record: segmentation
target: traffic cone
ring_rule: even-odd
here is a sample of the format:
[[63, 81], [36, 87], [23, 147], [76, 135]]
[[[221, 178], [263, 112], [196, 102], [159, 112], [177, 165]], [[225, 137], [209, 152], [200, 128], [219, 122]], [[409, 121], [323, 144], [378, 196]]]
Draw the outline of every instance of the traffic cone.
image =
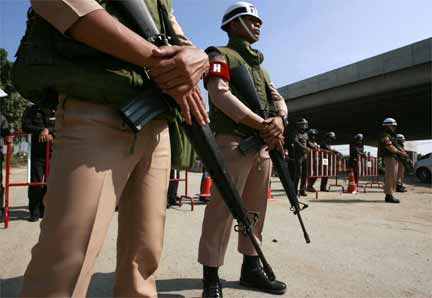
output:
[[272, 198], [271, 187], [271, 183], [268, 184], [267, 193], [267, 200], [273, 199]]
[[357, 186], [356, 186], [354, 174], [352, 168], [348, 177], [348, 186], [347, 193], [355, 194], [357, 191]]
[[208, 175], [207, 175], [203, 177], [201, 184], [199, 198], [202, 201], [207, 201], [209, 200], [211, 196], [211, 192], [212, 180], [210, 176]]

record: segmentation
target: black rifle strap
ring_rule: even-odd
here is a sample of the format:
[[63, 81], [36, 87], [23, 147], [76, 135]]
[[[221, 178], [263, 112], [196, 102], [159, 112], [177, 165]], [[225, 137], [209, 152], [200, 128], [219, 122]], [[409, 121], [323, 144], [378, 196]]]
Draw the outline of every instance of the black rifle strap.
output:
[[[265, 82], [265, 86], [268, 102], [269, 108], [268, 106], [268, 111], [272, 111], [271, 110], [270, 106], [272, 105], [276, 113], [277, 113], [275, 104], [274, 103], [271, 89], [270, 84], [266, 79]], [[270, 115], [271, 117], [275, 115]]]
[[178, 37], [169, 19], [169, 15], [165, 5], [162, 4], [161, 0], [157, 0], [159, 15], [161, 23], [161, 29], [162, 33], [170, 37], [171, 37], [170, 43], [174, 45], [181, 45], [181, 42]]

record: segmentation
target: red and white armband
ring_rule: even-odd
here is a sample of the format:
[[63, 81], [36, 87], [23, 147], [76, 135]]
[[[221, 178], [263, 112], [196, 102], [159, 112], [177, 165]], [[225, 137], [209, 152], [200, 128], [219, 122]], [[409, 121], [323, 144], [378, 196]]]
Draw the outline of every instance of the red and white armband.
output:
[[210, 61], [210, 65], [208, 73], [204, 76], [204, 82], [205, 86], [209, 78], [214, 76], [222, 78], [228, 81], [230, 81], [230, 74], [228, 64], [224, 62], [216, 61]]

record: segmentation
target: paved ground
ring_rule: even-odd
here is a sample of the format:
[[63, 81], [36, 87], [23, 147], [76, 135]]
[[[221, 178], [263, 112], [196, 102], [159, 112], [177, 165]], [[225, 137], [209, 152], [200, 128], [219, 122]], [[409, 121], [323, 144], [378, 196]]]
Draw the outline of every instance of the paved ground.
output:
[[[432, 188], [423, 186], [409, 186], [409, 192], [399, 196], [402, 203], [397, 205], [383, 203], [383, 194], [376, 189], [366, 194], [347, 195], [334, 192], [320, 195], [319, 201], [311, 195], [305, 200], [311, 207], [302, 214], [313, 243], [306, 245], [296, 218], [289, 211], [289, 205], [281, 190], [281, 186], [275, 178], [272, 186], [275, 199], [270, 201], [263, 246], [268, 259], [279, 279], [287, 282], [289, 290], [283, 297], [331, 298], [342, 297], [416, 297], [421, 298], [432, 297]], [[196, 263], [198, 243], [204, 206], [197, 206], [194, 212], [190, 212], [189, 206], [168, 210], [165, 248], [159, 275], [158, 286], [161, 298], [182, 298], [201, 297], [201, 267]], [[15, 297], [22, 281], [22, 275], [29, 260], [31, 248], [38, 238], [39, 224], [26, 222], [26, 189], [20, 188], [12, 191], [12, 219], [9, 230], [0, 230], [0, 297]], [[116, 220], [114, 219], [102, 253], [98, 260], [89, 291], [88, 297], [111, 297], [115, 256]], [[246, 290], [237, 284], [241, 260], [235, 248], [236, 241], [234, 232], [221, 275], [225, 280], [225, 297], [240, 298], [270, 297], [272, 296]], [[192, 174], [190, 186], [192, 195], [198, 192], [199, 175]], [[14, 170], [13, 180], [24, 176], [26, 170]]]

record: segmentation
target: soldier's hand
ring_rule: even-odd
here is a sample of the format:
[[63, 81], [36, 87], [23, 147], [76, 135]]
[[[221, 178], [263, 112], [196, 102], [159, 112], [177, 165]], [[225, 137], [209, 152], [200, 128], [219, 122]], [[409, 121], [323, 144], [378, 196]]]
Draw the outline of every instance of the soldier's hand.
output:
[[408, 157], [408, 154], [406, 152], [402, 151], [398, 151], [398, 153], [396, 153], [402, 157], [406, 157], [404, 158]]
[[13, 136], [9, 135], [5, 137], [5, 142], [8, 143], [12, 143], [13, 139]]
[[43, 143], [48, 142], [49, 130], [47, 128], [43, 128], [39, 135], [39, 139], [38, 137], [40, 143]]
[[209, 64], [208, 56], [203, 50], [192, 47], [168, 46], [164, 46], [157, 49], [153, 50], [154, 57], [159, 58], [158, 62], [154, 63], [149, 67], [151, 77], [164, 92], [174, 97], [178, 97], [184, 95], [197, 85], [198, 81], [202, 78], [203, 74], [208, 70]]
[[202, 95], [198, 87], [194, 87], [194, 88], [184, 95], [182, 96], [174, 97], [181, 110], [187, 124], [190, 125], [192, 124], [192, 115], [196, 119], [199, 124], [204, 125], [209, 122], [209, 120], [204, 104], [204, 100]]
[[260, 130], [260, 136], [264, 139], [272, 138], [276, 138], [283, 134], [284, 132], [284, 127], [283, 122], [281, 117], [273, 117], [266, 119], [264, 122], [264, 128]]
[[269, 152], [270, 151], [274, 149], [275, 149], [280, 153], [282, 158], [285, 158], [284, 139], [284, 137], [283, 136], [279, 136], [279, 137], [271, 139], [266, 139], [265, 141], [268, 147]]

